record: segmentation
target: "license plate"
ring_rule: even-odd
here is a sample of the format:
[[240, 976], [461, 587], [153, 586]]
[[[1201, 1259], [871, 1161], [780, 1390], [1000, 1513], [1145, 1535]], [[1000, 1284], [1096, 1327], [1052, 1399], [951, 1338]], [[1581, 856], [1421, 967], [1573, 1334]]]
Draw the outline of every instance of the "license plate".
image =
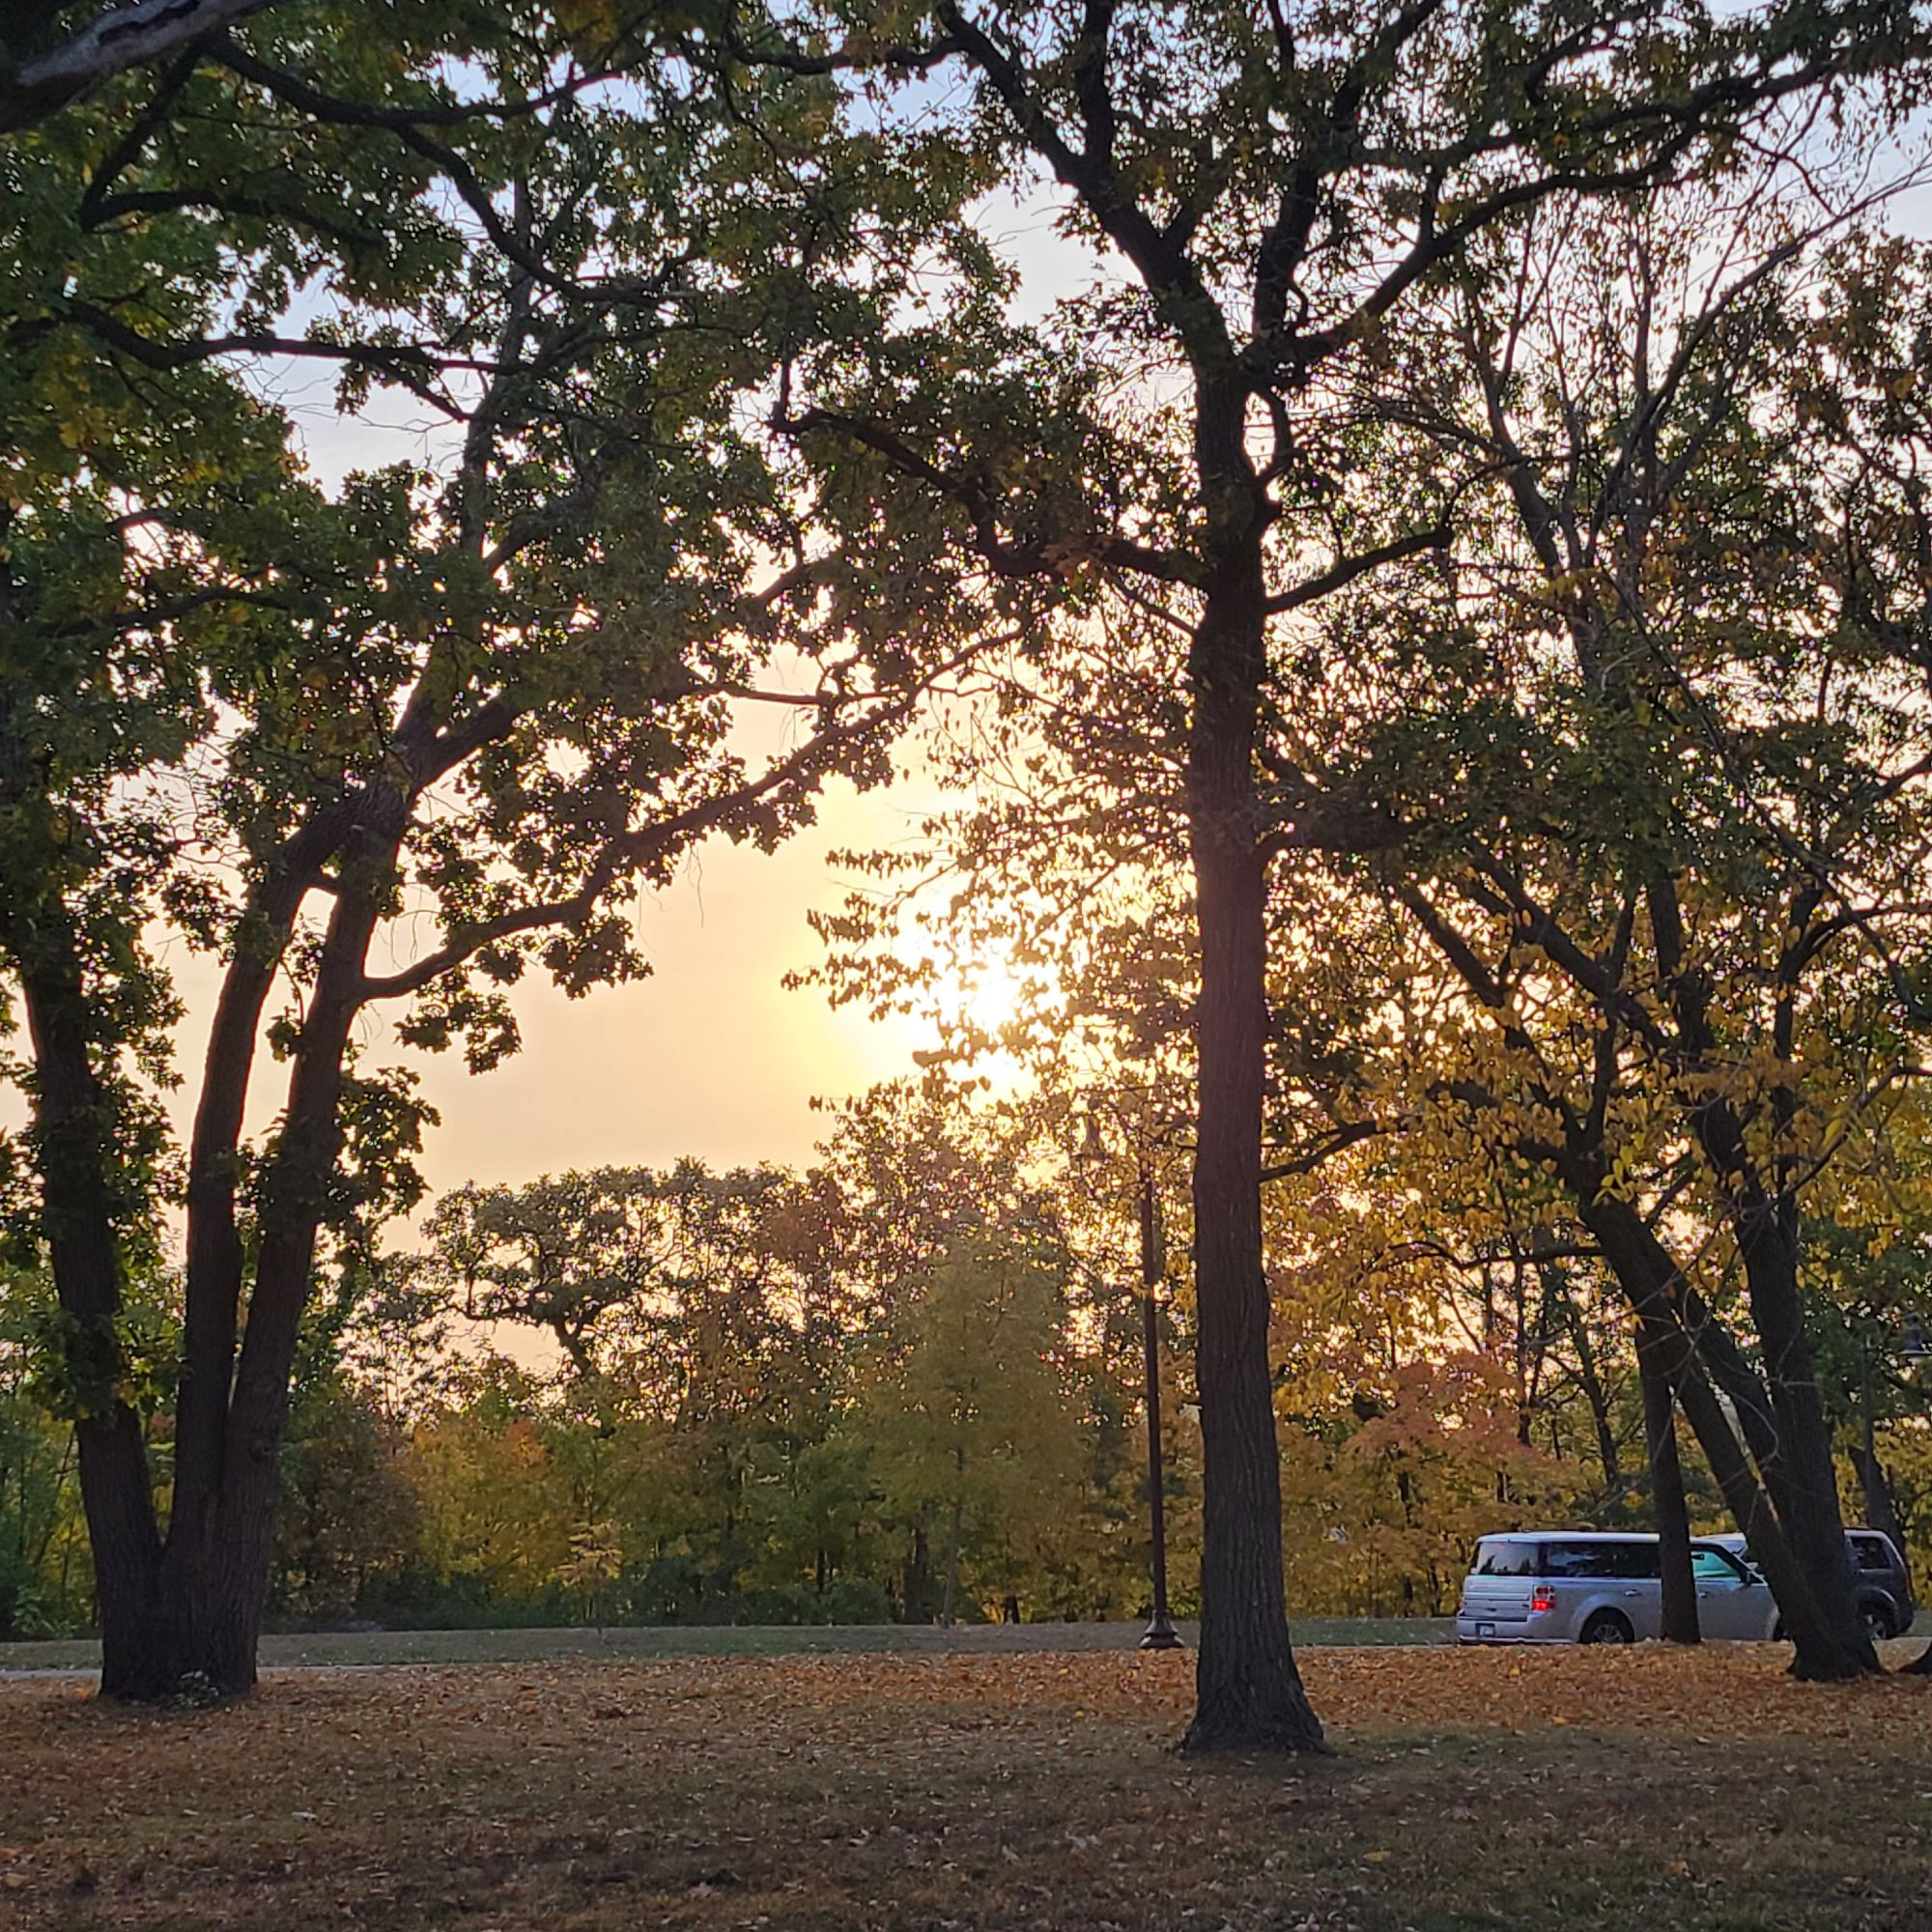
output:
[[1477, 1636], [1484, 1638], [1493, 1638], [1495, 1634], [1495, 1626], [1493, 1622], [1478, 1622], [1477, 1627]]

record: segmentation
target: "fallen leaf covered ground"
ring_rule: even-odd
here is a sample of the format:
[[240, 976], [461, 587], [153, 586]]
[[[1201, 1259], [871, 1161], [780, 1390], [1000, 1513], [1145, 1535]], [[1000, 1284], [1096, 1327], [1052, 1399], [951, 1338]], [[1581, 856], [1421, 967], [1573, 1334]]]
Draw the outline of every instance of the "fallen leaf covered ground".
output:
[[302, 1672], [271, 1677], [249, 1705], [205, 1713], [135, 1714], [98, 1702], [73, 1679], [0, 1684], [0, 1921], [27, 1928], [373, 1926], [725, 1932], [725, 1928], [1044, 1928], [1448, 1932], [1466, 1927], [1918, 1928], [1932, 1925], [1932, 1680], [1893, 1678], [1830, 1690], [1791, 1683], [1780, 1651], [1730, 1645], [1687, 1655], [1649, 1645], [1633, 1651], [1315, 1650], [1302, 1662], [1339, 1750], [1325, 1761], [1199, 1764], [1171, 1755], [1191, 1690], [1187, 1656], [823, 1657]]

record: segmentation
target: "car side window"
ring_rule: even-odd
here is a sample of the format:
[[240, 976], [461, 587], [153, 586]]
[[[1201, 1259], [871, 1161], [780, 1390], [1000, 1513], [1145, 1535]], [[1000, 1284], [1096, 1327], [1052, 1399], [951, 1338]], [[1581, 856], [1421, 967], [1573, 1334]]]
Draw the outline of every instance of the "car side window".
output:
[[1595, 1546], [1594, 1560], [1588, 1574], [1596, 1577], [1634, 1580], [1653, 1579], [1662, 1575], [1657, 1546], [1653, 1543], [1632, 1542]]
[[1551, 1579], [1634, 1580], [1656, 1577], [1660, 1574], [1655, 1546], [1638, 1541], [1607, 1542], [1551, 1544], [1545, 1547], [1541, 1575]]
[[1692, 1570], [1697, 1581], [1735, 1583], [1741, 1580], [1743, 1573], [1726, 1553], [1714, 1548], [1699, 1548], [1692, 1550]]

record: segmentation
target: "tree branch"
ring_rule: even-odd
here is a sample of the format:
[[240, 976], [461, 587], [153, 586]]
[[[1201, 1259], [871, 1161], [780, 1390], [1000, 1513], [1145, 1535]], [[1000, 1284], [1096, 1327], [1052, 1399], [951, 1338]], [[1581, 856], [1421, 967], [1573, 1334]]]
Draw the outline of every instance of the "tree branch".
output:
[[137, 0], [132, 4], [109, 8], [78, 33], [47, 52], [14, 65], [0, 46], [0, 133], [22, 129], [47, 118], [126, 71], [162, 61], [271, 5], [275, 0]]
[[694, 803], [652, 823], [635, 828], [608, 841], [593, 859], [582, 887], [561, 898], [512, 908], [457, 929], [447, 943], [394, 974], [362, 980], [359, 998], [365, 1004], [417, 993], [492, 943], [529, 932], [584, 922], [613, 884], [671, 851], [691, 837], [726, 826], [733, 816], [794, 785], [815, 785], [832, 752], [908, 714], [914, 699], [910, 692], [889, 706], [851, 723], [829, 726], [786, 757], [776, 762], [755, 781]]

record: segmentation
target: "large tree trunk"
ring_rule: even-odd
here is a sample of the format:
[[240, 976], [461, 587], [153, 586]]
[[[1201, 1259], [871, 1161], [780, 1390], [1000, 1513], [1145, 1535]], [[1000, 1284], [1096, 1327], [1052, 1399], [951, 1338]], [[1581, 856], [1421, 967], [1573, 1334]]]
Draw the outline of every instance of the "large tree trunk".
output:
[[1264, 1267], [1260, 1202], [1265, 1040], [1265, 868], [1259, 847], [1253, 756], [1265, 621], [1258, 540], [1234, 565], [1194, 639], [1190, 666], [1193, 705], [1188, 770], [1189, 821], [1201, 946], [1201, 987], [1197, 1020], [1199, 1125], [1194, 1179], [1198, 1340], [1196, 1358], [1203, 1439], [1202, 1623], [1197, 1673], [1197, 1708], [1182, 1744], [1187, 1751], [1318, 1750], [1325, 1744], [1295, 1666], [1287, 1625], [1281, 1532], [1280, 1474], [1268, 1352], [1269, 1294]]
[[[75, 1424], [83, 1499], [94, 1559], [102, 1648], [101, 1691], [111, 1697], [156, 1702], [195, 1689], [224, 1693], [252, 1686], [260, 1608], [230, 1576], [236, 1552], [217, 1541], [201, 1542], [173, 1525], [164, 1546], [154, 1508], [151, 1475], [139, 1417], [116, 1400], [85, 1410]], [[45, 1226], [61, 1306], [73, 1322], [71, 1370], [86, 1378], [111, 1377], [118, 1361], [119, 1261], [107, 1180], [113, 1157], [105, 1094], [90, 1064], [79, 969], [70, 953], [67, 971], [45, 955], [22, 975], [37, 1068], [37, 1124], [44, 1147]]]
[[237, 1159], [265, 1006], [285, 951], [309, 876], [279, 866], [237, 923], [235, 952], [227, 966], [211, 1029], [191, 1140], [186, 1195], [185, 1304], [181, 1373], [177, 1392], [176, 1476], [172, 1520], [177, 1534], [208, 1535], [220, 1490], [245, 1265], [244, 1246], [237, 1208], [242, 1164]]
[[[317, 1236], [342, 1146], [340, 1104], [348, 1037], [360, 1007], [367, 952], [397, 848], [404, 802], [394, 794], [370, 793], [363, 823], [349, 839], [293, 1066], [282, 1127], [263, 1175], [252, 1284], [240, 1351], [234, 1350], [239, 1286], [227, 1273], [235, 1259], [233, 1185], [206, 1185], [190, 1202], [189, 1342], [181, 1384], [185, 1435], [177, 1510], [158, 1564], [150, 1615], [128, 1649], [103, 1627], [103, 1687], [126, 1685], [125, 1694], [153, 1697], [191, 1690], [223, 1697], [244, 1695], [256, 1685], [259, 1637], [269, 1588], [292, 1368], [311, 1286]], [[242, 951], [232, 964], [219, 1016], [235, 1016], [213, 1039], [206, 1090], [218, 1096], [244, 1094], [261, 1003], [261, 956]], [[203, 1133], [212, 1117], [227, 1122], [230, 1158], [241, 1124], [240, 1109], [218, 1098], [197, 1121], [197, 1164], [205, 1175], [220, 1171], [220, 1133]], [[215, 1238], [194, 1224], [195, 1208], [214, 1217]]]
[[[1699, 1100], [1690, 1113], [1691, 1130], [1723, 1203], [1743, 1264], [1751, 1321], [1760, 1347], [1770, 1418], [1741, 1400], [1740, 1412], [1757, 1461], [1836, 1655], [1812, 1657], [1800, 1642], [1797, 1674], [1833, 1678], [1879, 1669], [1876, 1654], [1860, 1617], [1839, 1501], [1833, 1440], [1822, 1404], [1798, 1279], [1800, 1220], [1786, 1157], [1775, 1153], [1767, 1178], [1730, 1100], [1721, 1089]], [[1706, 1061], [1716, 1053], [1709, 982], [1690, 955], [1676, 879], [1660, 873], [1646, 892], [1659, 974], [1690, 1054]], [[1704, 1351], [1736, 1400], [1756, 1378], [1741, 1374], [1720, 1334]], [[1781, 1000], [1773, 1040], [1781, 1062], [1790, 1063], [1793, 1003], [1787, 988]], [[1791, 923], [1802, 930], [1809, 914], [1797, 908]], [[1794, 1620], [1780, 1593], [1788, 1629]], [[1774, 1094], [1774, 1121], [1783, 1109]]]
[[1795, 1244], [1772, 1222], [1768, 1208], [1755, 1226], [1747, 1222], [1741, 1239], [1752, 1318], [1763, 1350], [1765, 1374], [1776, 1425], [1784, 1489], [1780, 1514], [1826, 1620], [1851, 1636], [1864, 1671], [1880, 1668], [1857, 1605], [1857, 1592], [1839, 1498], [1832, 1435], [1818, 1388], [1814, 1358], [1804, 1320]]
[[6, 938], [16, 964], [35, 1064], [34, 1123], [43, 1185], [42, 1221], [65, 1329], [64, 1373], [74, 1408], [79, 1482], [94, 1560], [98, 1612], [112, 1664], [103, 1672], [103, 1690], [118, 1696], [150, 1694], [164, 1646], [156, 1619], [156, 1584], [162, 1550], [140, 1416], [117, 1394], [121, 1364], [121, 1259], [110, 1177], [115, 1165], [113, 1103], [93, 1065], [86, 991], [76, 944], [63, 906], [6, 908]]
[[1665, 1358], [1669, 1336], [1653, 1324], [1639, 1323], [1636, 1350], [1645, 1426], [1645, 1436], [1660, 1539], [1662, 1634], [1665, 1641], [1695, 1645], [1701, 1638], [1691, 1554], [1688, 1508], [1675, 1428], [1676, 1402]]
[[188, 1615], [194, 1670], [222, 1695], [243, 1695], [256, 1682], [256, 1653], [269, 1586], [292, 1371], [312, 1282], [317, 1236], [342, 1149], [340, 1107], [348, 1037], [362, 1002], [363, 974], [381, 897], [395, 865], [404, 803], [393, 795], [371, 793], [365, 824], [349, 842], [294, 1062], [283, 1126], [263, 1179], [254, 1279], [227, 1412], [218, 1491], [177, 1564], [173, 1536], [163, 1573], [180, 1587], [170, 1593]]
[[[1717, 1321], [1700, 1306], [1690, 1313], [1690, 1297], [1674, 1262], [1629, 1203], [1594, 1193], [1585, 1177], [1569, 1175], [1580, 1211], [1641, 1322], [1651, 1323], [1659, 1358], [1740, 1529], [1745, 1534], [1777, 1602], [1786, 1635], [1794, 1642], [1793, 1674], [1807, 1681], [1849, 1681], [1876, 1667], [1875, 1654], [1861, 1626], [1829, 1613], [1816, 1595], [1808, 1569], [1757, 1476], [1705, 1372]], [[1677, 1294], [1685, 1294], [1687, 1315], [1681, 1320]], [[1685, 1320], [1691, 1320], [1698, 1339], [1694, 1344]]]

